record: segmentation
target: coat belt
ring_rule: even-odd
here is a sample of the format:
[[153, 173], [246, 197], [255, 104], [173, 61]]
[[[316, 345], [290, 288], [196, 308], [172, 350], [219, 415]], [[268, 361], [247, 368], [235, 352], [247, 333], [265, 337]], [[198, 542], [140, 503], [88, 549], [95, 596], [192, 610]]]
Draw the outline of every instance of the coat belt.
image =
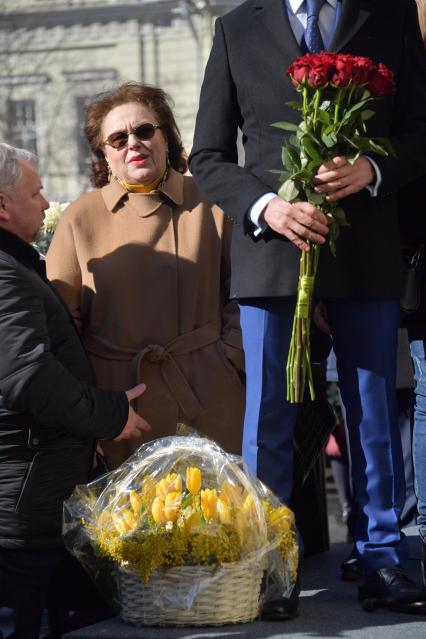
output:
[[219, 318], [207, 324], [175, 338], [165, 345], [153, 344], [147, 345], [141, 349], [134, 349], [118, 346], [99, 336], [89, 333], [85, 333], [84, 342], [87, 349], [90, 353], [101, 358], [119, 361], [131, 361], [132, 373], [135, 384], [139, 383], [141, 365], [143, 360], [160, 363], [162, 376], [173, 396], [187, 418], [192, 420], [199, 416], [204, 410], [174, 358], [200, 349], [216, 342], [220, 339], [221, 331], [221, 322]]

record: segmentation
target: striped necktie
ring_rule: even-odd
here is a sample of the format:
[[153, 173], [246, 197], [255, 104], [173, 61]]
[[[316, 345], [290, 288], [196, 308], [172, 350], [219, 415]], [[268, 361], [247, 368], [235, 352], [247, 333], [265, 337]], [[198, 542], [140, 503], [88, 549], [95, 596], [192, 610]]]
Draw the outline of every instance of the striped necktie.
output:
[[301, 43], [301, 47], [304, 53], [318, 53], [324, 49], [324, 45], [319, 27], [318, 20], [320, 11], [323, 5], [326, 0], [305, 0], [307, 11], [307, 26]]

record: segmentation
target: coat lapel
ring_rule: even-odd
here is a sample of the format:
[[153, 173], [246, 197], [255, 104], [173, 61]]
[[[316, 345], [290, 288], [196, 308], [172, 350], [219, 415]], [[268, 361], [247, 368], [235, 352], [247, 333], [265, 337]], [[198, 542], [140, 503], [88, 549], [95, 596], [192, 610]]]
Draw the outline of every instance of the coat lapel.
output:
[[353, 37], [369, 17], [372, 11], [372, 2], [368, 0], [343, 0], [341, 13], [331, 47], [331, 51], [337, 52], [343, 48]]
[[293, 60], [301, 55], [301, 50], [295, 38], [289, 22], [284, 0], [255, 0], [253, 7], [253, 13], [257, 26], [263, 27], [268, 33], [268, 47], [270, 43]]

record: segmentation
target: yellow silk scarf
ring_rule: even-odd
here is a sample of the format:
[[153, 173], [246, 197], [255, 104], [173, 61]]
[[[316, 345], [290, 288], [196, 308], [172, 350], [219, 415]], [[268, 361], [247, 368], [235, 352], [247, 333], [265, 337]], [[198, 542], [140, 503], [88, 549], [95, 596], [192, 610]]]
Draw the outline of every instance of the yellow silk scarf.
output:
[[146, 185], [140, 184], [131, 184], [120, 178], [116, 176], [114, 177], [118, 182], [127, 192], [138, 193], [149, 193], [157, 188], [164, 178], [164, 173], [161, 176], [152, 182]]

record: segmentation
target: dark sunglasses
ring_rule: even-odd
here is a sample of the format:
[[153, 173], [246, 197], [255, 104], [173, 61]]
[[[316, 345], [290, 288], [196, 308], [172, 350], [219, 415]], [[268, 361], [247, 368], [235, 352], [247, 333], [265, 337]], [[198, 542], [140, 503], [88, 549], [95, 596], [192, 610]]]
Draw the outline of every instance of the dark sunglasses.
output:
[[161, 125], [156, 125], [149, 123], [145, 123], [136, 127], [129, 132], [127, 131], [119, 131], [111, 134], [103, 143], [108, 145], [116, 149], [123, 149], [128, 143], [128, 138], [130, 134], [134, 134], [140, 141], [146, 141], [151, 139], [154, 137], [156, 130], [161, 128]]

